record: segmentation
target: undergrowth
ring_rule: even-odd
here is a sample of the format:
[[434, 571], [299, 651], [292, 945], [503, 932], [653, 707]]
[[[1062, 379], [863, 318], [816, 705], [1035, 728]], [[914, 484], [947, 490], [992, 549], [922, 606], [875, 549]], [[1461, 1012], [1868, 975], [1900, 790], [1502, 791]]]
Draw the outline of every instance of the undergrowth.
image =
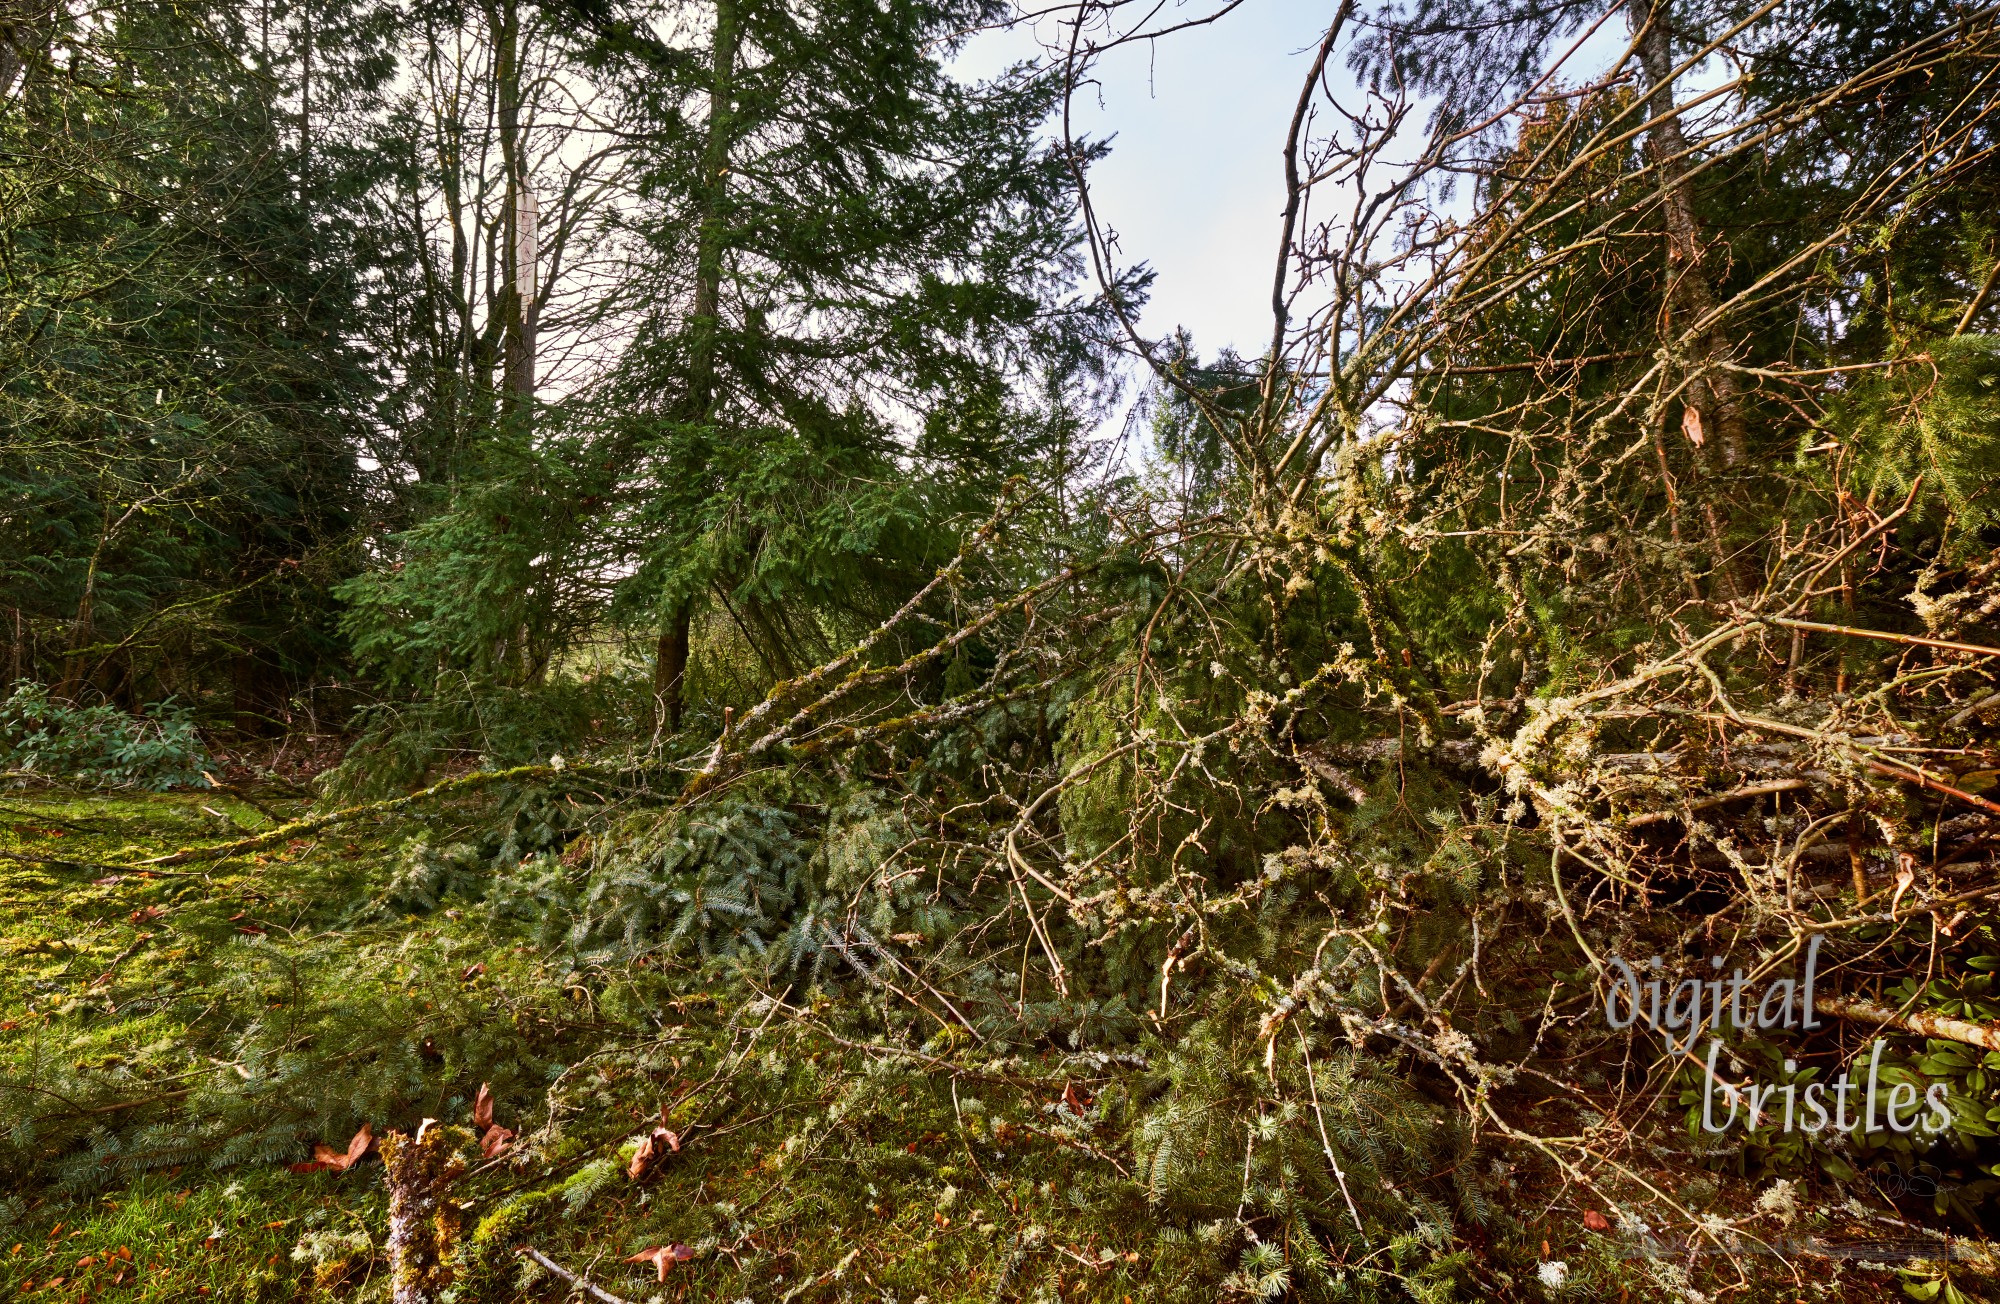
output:
[[[1211, 1300], [1218, 1298], [1544, 1298], [1533, 1263], [1563, 1262], [1566, 1298], [1677, 1299], [1685, 1274], [1588, 1228], [1558, 1169], [1482, 1143], [1394, 1059], [1340, 1052], [1261, 1063], [1254, 1027], [1223, 1002], [1169, 1046], [1139, 1013], [1107, 1021], [1077, 1007], [1043, 1012], [1056, 1037], [1006, 1036], [1009, 974], [995, 973], [988, 1003], [960, 996], [968, 1023], [928, 1021], [897, 995], [891, 952], [924, 918], [887, 899], [864, 931], [789, 943], [758, 904], [800, 921], [833, 916], [802, 898], [764, 899], [747, 863], [823, 894], [856, 881], [850, 858], [891, 843], [881, 809], [852, 799], [789, 818], [798, 793], [746, 792], [721, 815], [671, 822], [595, 871], [573, 792], [521, 791], [481, 837], [454, 811], [302, 841], [204, 871], [102, 873], [94, 864], [265, 820], [230, 797], [15, 795], [6, 804], [7, 848], [41, 860], [7, 862], [4, 1163], [11, 1174], [0, 1288], [45, 1299], [386, 1299], [385, 1202], [373, 1158], [347, 1171], [296, 1172], [317, 1142], [343, 1147], [352, 1131], [468, 1121], [478, 1086], [491, 1083], [497, 1121], [523, 1136], [458, 1190], [468, 1207], [452, 1300], [554, 1300], [567, 1289], [514, 1252], [525, 1243], [627, 1299]], [[1839, 1232], [1876, 1215], [1781, 1182], [1757, 1233]], [[1756, 1182], [1662, 1151], [1678, 1196], [1700, 1210], [1756, 1201]], [[1813, 1286], [1812, 1298], [1866, 1298], [1894, 1277], [1849, 1266]], [[637, 1142], [664, 1124], [681, 1148], [635, 1181], [628, 1173]], [[690, 1250], [667, 1274], [623, 1260], [661, 1244]], [[1325, 1160], [1340, 1156], [1348, 1195]]]

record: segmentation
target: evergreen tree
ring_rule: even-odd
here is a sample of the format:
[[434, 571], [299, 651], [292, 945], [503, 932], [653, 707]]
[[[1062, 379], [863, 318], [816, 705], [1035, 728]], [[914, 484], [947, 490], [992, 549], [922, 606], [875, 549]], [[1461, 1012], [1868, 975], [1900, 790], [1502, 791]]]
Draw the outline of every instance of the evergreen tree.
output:
[[1037, 413], [1023, 395], [1055, 393], [1093, 361], [1091, 314], [1058, 302], [1073, 265], [1068, 168], [1035, 134], [1052, 109], [1053, 84], [1017, 68], [981, 86], [957, 82], [946, 67], [962, 34], [998, 13], [988, 0], [844, 0], [811, 6], [765, 0], [719, 0], [706, 16], [704, 58], [653, 62], [645, 91], [651, 131], [643, 182], [647, 315], [614, 391], [631, 460], [620, 485], [635, 572], [620, 596], [659, 621], [655, 690], [669, 719], [678, 720], [692, 621], [703, 604], [718, 604], [775, 676], [788, 676], [827, 642], [827, 622], [868, 613], [938, 559], [937, 522], [989, 502], [1002, 480], [1041, 453], [1058, 400]]
[[[53, 8], [32, 39], [12, 42], [24, 59], [0, 121], [0, 295], [0, 607], [8, 618], [9, 674], [49, 679], [64, 694], [104, 693], [130, 703], [214, 686], [206, 667], [228, 664], [242, 724], [281, 708], [288, 690], [332, 655], [325, 581], [344, 567], [342, 550], [362, 492], [349, 434], [366, 410], [375, 377], [347, 342], [360, 294], [347, 244], [355, 223], [341, 217], [349, 158], [311, 151], [301, 64], [274, 49], [269, 14], [229, 4], [163, 6], [142, 1], [89, 9]], [[371, 33], [351, 25], [339, 56], [320, 59], [319, 83], [356, 104], [384, 75]]]

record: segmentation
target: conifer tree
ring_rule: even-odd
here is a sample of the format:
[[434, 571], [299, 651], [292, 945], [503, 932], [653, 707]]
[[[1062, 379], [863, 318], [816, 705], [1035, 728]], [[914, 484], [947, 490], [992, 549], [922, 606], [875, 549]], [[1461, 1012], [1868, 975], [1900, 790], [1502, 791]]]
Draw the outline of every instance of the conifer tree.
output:
[[647, 241], [644, 321], [615, 388], [631, 460], [622, 485], [636, 569], [622, 600], [657, 619], [656, 690], [665, 717], [677, 723], [693, 616], [704, 603], [719, 606], [777, 677], [791, 674], [826, 636], [818, 621], [861, 610], [932, 555], [931, 523], [992, 493], [1034, 448], [1044, 422], [1020, 394], [1088, 367], [1093, 351], [1088, 313], [1059, 307], [1072, 241], [1066, 165], [1035, 136], [1052, 107], [1052, 86], [1019, 68], [983, 85], [961, 84], [946, 67], [960, 36], [998, 12], [983, 0], [842, 0], [813, 7], [759, 0], [718, 0], [698, 22], [700, 58], [650, 58], [645, 93], [649, 122], [641, 226]]

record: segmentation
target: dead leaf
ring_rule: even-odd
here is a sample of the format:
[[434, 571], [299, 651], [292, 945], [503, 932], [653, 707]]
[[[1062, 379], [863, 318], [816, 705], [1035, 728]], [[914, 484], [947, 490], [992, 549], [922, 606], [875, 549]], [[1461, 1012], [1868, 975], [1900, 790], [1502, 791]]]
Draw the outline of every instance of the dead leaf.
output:
[[290, 1167], [295, 1172], [309, 1172], [326, 1169], [338, 1172], [345, 1172], [361, 1159], [374, 1145], [372, 1125], [364, 1124], [351, 1140], [345, 1154], [324, 1143], [315, 1146], [313, 1161], [295, 1164]]
[[1914, 883], [1915, 857], [1906, 851], [1899, 855], [1899, 870], [1896, 880], [1896, 885], [1889, 908], [1889, 913], [1893, 916], [1896, 912], [1902, 897]]
[[1066, 1083], [1062, 1100], [1074, 1115], [1081, 1116], [1087, 1111], [1093, 1099], [1088, 1092], [1080, 1092], [1072, 1083]]
[[505, 1153], [517, 1135], [514, 1131], [497, 1125], [486, 1128], [481, 1140], [482, 1155], [487, 1158], [497, 1158]]
[[503, 1155], [518, 1133], [510, 1129], [495, 1124], [493, 1117], [493, 1100], [489, 1084], [482, 1083], [476, 1096], [473, 1108], [473, 1121], [475, 1129], [481, 1133], [481, 1152], [488, 1159]]
[[1683, 432], [1693, 445], [1697, 447], [1702, 446], [1705, 436], [1702, 418], [1698, 408], [1692, 405], [1684, 405], [1683, 410]]
[[159, 919], [166, 913], [164, 908], [158, 905], [150, 905], [130, 913], [129, 920], [134, 924], [143, 924]]
[[104, 886], [114, 885], [123, 881], [124, 875], [112, 874], [92, 880], [93, 885]]
[[486, 967], [483, 962], [477, 962], [463, 970], [460, 976], [460, 982], [468, 982], [486, 972]]
[[696, 1252], [685, 1244], [676, 1242], [670, 1245], [655, 1247], [628, 1257], [626, 1263], [651, 1263], [656, 1267], [659, 1282], [665, 1282], [670, 1268], [677, 1262], [693, 1258]]
[[1585, 1212], [1583, 1218], [1584, 1225], [1587, 1229], [1597, 1232], [1604, 1232], [1610, 1229], [1611, 1223], [1603, 1214], [1593, 1209]]
[[680, 1146], [680, 1136], [666, 1127], [655, 1127], [650, 1134], [641, 1141], [628, 1166], [628, 1176], [634, 1180], [640, 1179], [657, 1162], [670, 1153], [678, 1153]]

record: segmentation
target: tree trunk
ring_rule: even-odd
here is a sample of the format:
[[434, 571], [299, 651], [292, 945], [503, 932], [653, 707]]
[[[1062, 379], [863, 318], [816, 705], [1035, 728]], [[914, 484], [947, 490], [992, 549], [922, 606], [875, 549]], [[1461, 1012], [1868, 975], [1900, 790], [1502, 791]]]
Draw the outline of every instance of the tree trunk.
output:
[[0, 3], [0, 113], [11, 102], [17, 89], [25, 90], [28, 80], [27, 73], [33, 58], [46, 42], [52, 16], [49, 5], [31, 0], [13, 0], [13, 3]]
[[414, 1138], [395, 1132], [383, 1138], [381, 1150], [389, 1196], [387, 1247], [390, 1260], [391, 1304], [435, 1304], [450, 1279], [449, 1264], [456, 1248], [462, 1215], [448, 1193], [466, 1169], [458, 1151], [466, 1139], [461, 1129], [440, 1127], [427, 1118]]
[[501, 220], [501, 284], [495, 308], [501, 323], [501, 406], [503, 414], [522, 424], [527, 420], [535, 388], [535, 361], [531, 319], [536, 240], [536, 205], [528, 184], [525, 143], [521, 131], [520, 21], [517, 0], [503, 0], [486, 8], [494, 49], [494, 97], [504, 181]]
[[[1655, 120], [1646, 140], [1664, 186], [1670, 284], [1668, 303], [1669, 337], [1676, 322], [1689, 327], [1712, 312], [1716, 302], [1708, 268], [1703, 267], [1703, 241], [1688, 179], [1689, 147], [1676, 113], [1672, 79], [1674, 64], [1666, 0], [1628, 0], [1628, 17], [1638, 37], [1637, 58], [1649, 86], [1648, 117]], [[1716, 439], [1709, 455], [1727, 469], [1744, 462], [1742, 405], [1735, 375], [1718, 367], [1731, 356], [1728, 343], [1717, 326], [1710, 326], [1694, 342], [1704, 362], [1716, 367], [1687, 388], [1688, 404], [1696, 415], [1682, 424], [1689, 437], [1700, 446], [1712, 431]]]
[[734, 124], [734, 76], [740, 40], [739, 19], [736, 0], [717, 0], [709, 115], [699, 184], [701, 211], [691, 327], [690, 374], [690, 409], [694, 420], [713, 420], [716, 399], [716, 360], [728, 172]]
[[264, 732], [264, 721], [261, 710], [259, 674], [256, 659], [250, 652], [240, 651], [233, 655], [231, 665], [233, 720], [235, 732], [244, 740], [256, 738]]
[[310, 3], [301, 6], [301, 68], [299, 136], [299, 195], [302, 209], [310, 211], [309, 171], [313, 145], [311, 115], [313, 83], [314, 33]]
[[667, 732], [677, 732], [681, 727], [685, 699], [684, 684], [690, 649], [692, 603], [682, 603], [668, 619], [658, 639], [653, 683], [654, 733], [659, 733], [663, 723]]

